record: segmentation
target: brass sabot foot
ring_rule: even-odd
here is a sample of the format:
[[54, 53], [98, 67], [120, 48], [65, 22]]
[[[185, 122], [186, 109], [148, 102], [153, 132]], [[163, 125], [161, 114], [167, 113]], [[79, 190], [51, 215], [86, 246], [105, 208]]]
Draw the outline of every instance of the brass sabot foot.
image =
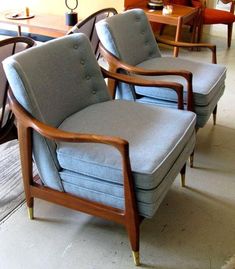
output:
[[34, 216], [33, 215], [33, 207], [28, 207], [28, 215], [30, 220], [33, 220]]
[[132, 251], [132, 253], [135, 265], [138, 266], [140, 265], [140, 260], [139, 251]]

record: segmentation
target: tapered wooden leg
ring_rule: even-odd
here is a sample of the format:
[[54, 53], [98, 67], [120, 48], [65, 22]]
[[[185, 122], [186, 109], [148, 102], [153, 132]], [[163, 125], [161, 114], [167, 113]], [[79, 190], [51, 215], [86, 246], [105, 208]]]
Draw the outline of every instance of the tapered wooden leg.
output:
[[216, 121], [217, 111], [217, 104], [213, 111], [213, 125], [216, 125]]
[[185, 187], [185, 180], [186, 166], [186, 162], [180, 172], [181, 176], [181, 186], [184, 187]]
[[194, 158], [194, 151], [193, 151], [190, 156], [189, 161], [190, 163], [190, 167], [193, 168]]
[[32, 196], [31, 197], [30, 186], [33, 182], [32, 163], [32, 156], [31, 135], [31, 130], [18, 123], [18, 135], [20, 150], [21, 163], [23, 180], [27, 206], [28, 208], [28, 214], [30, 219], [33, 219], [33, 210], [34, 200]]
[[28, 207], [28, 216], [31, 221], [34, 217], [33, 207]]
[[228, 24], [228, 32], [227, 35], [228, 33], [227, 41], [227, 45], [229, 49], [231, 45], [232, 34], [233, 24], [232, 22], [232, 24]]
[[140, 265], [139, 245], [139, 223], [138, 223], [134, 220], [130, 220], [127, 222], [129, 222], [126, 226], [130, 242], [130, 243], [132, 250], [132, 254], [135, 265], [138, 266]]

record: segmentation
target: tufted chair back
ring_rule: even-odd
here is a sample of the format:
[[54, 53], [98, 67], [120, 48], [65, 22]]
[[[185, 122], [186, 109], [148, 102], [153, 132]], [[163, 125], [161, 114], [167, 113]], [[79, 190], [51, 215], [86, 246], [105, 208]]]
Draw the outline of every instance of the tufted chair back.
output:
[[[55, 40], [49, 41], [46, 48], [42, 45], [31, 49], [29, 55], [26, 50], [23, 54], [16, 55], [12, 58], [8, 58], [4, 63], [6, 72], [10, 85], [14, 85], [14, 94], [20, 104], [33, 116], [37, 119], [49, 125], [56, 127], [60, 125], [62, 121], [72, 114], [92, 104], [105, 101], [110, 99], [105, 83], [89, 42], [85, 35], [81, 34], [75, 34], [67, 38], [63, 38], [59, 39], [60, 44], [58, 47], [58, 39], [56, 49], [54, 44]], [[36, 159], [39, 172], [44, 180], [44, 184], [58, 190], [62, 190], [58, 173], [60, 168], [57, 161], [55, 153], [55, 144], [50, 142], [38, 135], [34, 134], [33, 140], [34, 148], [34, 158]], [[32, 69], [32, 62], [37, 61], [36, 67]], [[50, 178], [57, 178], [56, 184]], [[48, 62], [48, 55], [52, 56]], [[66, 55], [64, 52], [66, 47]], [[21, 74], [20, 78], [17, 74]], [[37, 158], [40, 154], [41, 158]]]
[[[150, 25], [146, 16], [143, 16], [144, 11], [140, 9], [134, 9], [121, 14], [116, 15], [99, 22], [96, 25], [97, 32], [101, 42], [108, 50], [120, 59], [131, 65], [136, 65], [145, 60], [149, 59], [153, 57], [161, 57], [161, 54], [152, 31]], [[127, 37], [126, 32], [129, 32], [128, 36]], [[125, 28], [125, 31], [121, 30]], [[135, 33], [139, 33], [138, 35]]]

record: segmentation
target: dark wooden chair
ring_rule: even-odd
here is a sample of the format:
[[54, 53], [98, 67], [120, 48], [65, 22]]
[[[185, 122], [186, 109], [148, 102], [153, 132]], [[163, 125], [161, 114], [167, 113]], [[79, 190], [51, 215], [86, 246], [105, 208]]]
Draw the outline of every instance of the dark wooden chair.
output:
[[114, 15], [117, 14], [117, 10], [114, 8], [106, 8], [98, 11], [90, 15], [86, 18], [80, 22], [78, 22], [75, 26], [71, 28], [67, 34], [80, 33], [84, 33], [89, 39], [92, 45], [93, 51], [95, 54], [97, 59], [98, 59], [100, 55], [99, 50], [99, 38], [98, 38], [95, 26], [96, 23], [101, 20]]
[[[7, 93], [9, 85], [4, 72], [1, 64], [0, 69], [0, 124], [0, 144], [17, 138], [17, 133], [16, 128], [14, 124], [14, 116], [8, 106], [7, 101]], [[0, 63], [6, 58], [11, 55], [15, 54], [15, 53], [31, 47], [35, 45], [35, 43], [32, 39], [25, 37], [15, 37], [11, 38], [8, 38], [0, 41]]]

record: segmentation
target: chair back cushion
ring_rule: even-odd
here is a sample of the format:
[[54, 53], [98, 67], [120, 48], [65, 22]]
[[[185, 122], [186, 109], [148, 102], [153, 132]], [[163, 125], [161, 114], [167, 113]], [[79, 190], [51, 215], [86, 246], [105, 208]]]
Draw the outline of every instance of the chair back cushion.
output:
[[[54, 40], [48, 42], [42, 45], [13, 56], [4, 61], [4, 68], [11, 87], [15, 96], [19, 103], [37, 119], [45, 123], [56, 127], [60, 125], [62, 121], [72, 114], [92, 104], [105, 101], [110, 99], [106, 85], [88, 39], [84, 34], [74, 34]], [[46, 140], [38, 135], [34, 135], [34, 156], [40, 172], [45, 174], [40, 176], [44, 179], [48, 178], [49, 181], [45, 184], [56, 189], [62, 189], [59, 183], [55, 187], [51, 181], [52, 174], [48, 176], [48, 171], [52, 169], [56, 173], [59, 168], [55, 153], [55, 144]], [[47, 168], [50, 164], [50, 169]]]
[[151, 27], [145, 14], [143, 10], [139, 9], [133, 9], [125, 12], [108, 18], [97, 23], [96, 26], [97, 32], [100, 40], [106, 49], [123, 61], [132, 65], [136, 65], [143, 61], [153, 57], [160, 57], [160, 52], [153, 33]]

